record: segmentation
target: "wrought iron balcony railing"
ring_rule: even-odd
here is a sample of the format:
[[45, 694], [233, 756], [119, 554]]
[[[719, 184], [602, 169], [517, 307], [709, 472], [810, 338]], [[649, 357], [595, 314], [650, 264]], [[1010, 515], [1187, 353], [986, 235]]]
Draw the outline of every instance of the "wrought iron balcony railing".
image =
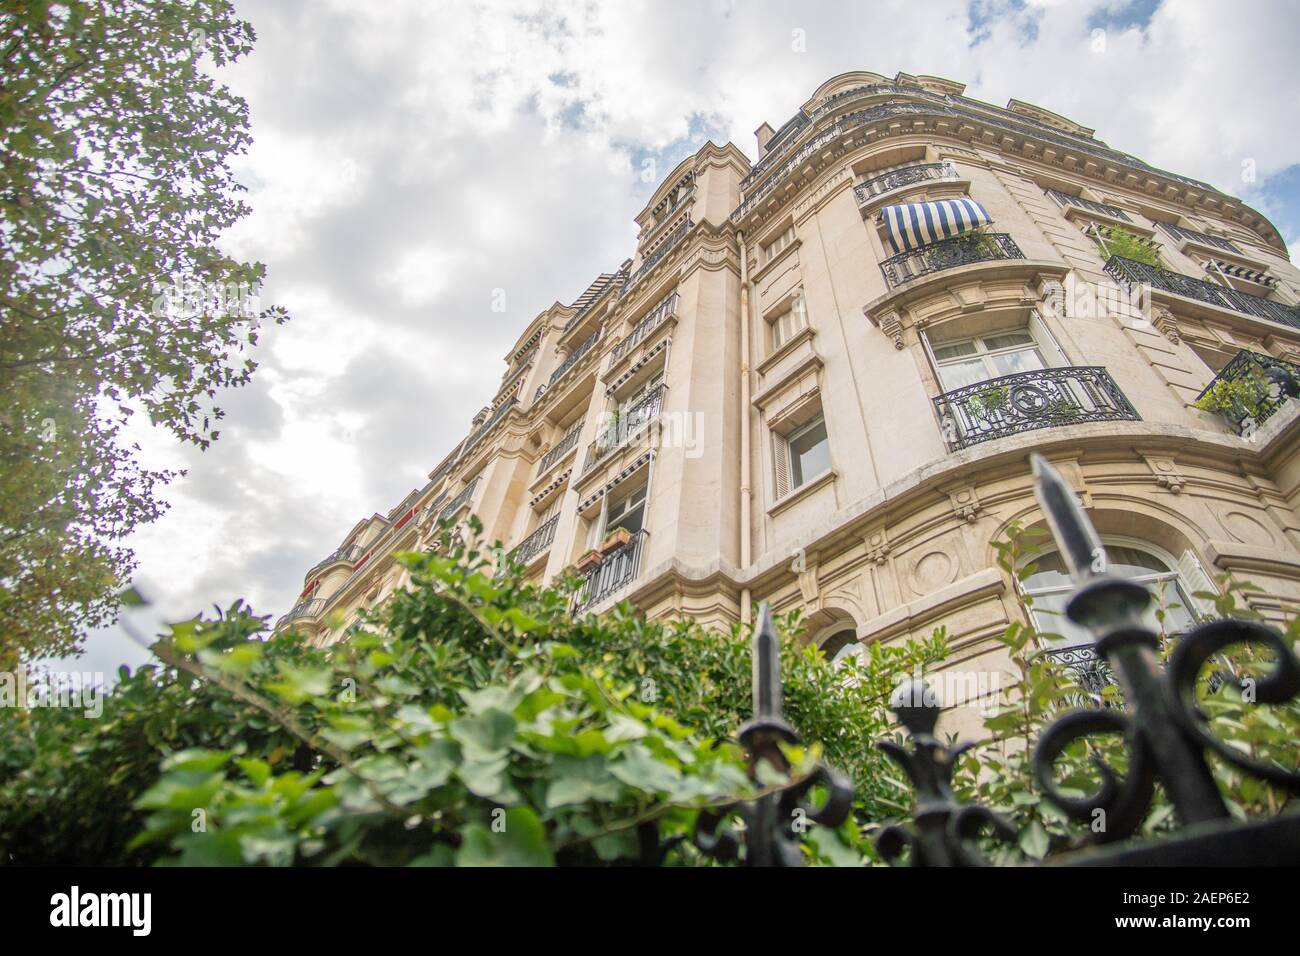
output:
[[639, 342], [652, 332], [667, 318], [675, 315], [678, 302], [678, 293], [674, 290], [637, 322], [623, 339], [611, 351], [610, 368], [616, 364]]
[[666, 386], [662, 384], [634, 404], [622, 410], [589, 446], [584, 463], [584, 474], [594, 468], [597, 463], [612, 452], [624, 446], [641, 433], [643, 429], [657, 418], [661, 410]]
[[1017, 259], [1023, 259], [1024, 255], [1009, 235], [1001, 233], [975, 233], [944, 240], [895, 255], [881, 262], [880, 266], [889, 287], [895, 288], [902, 284], [932, 273], [982, 261]]
[[1140, 420], [1138, 414], [1106, 370], [1101, 367], [1062, 367], [1024, 372], [972, 384], [940, 395], [933, 400], [949, 447], [957, 450], [990, 440], [1046, 427], [1102, 421]]
[[1062, 206], [1073, 206], [1113, 218], [1125, 221], [1131, 221], [1129, 216], [1121, 209], [1111, 205], [1090, 200], [1082, 197], [1073, 195], [1048, 187], [1044, 192]]
[[636, 284], [643, 277], [647, 274], [671, 251], [681, 242], [694, 225], [689, 215], [681, 224], [674, 228], [644, 260], [641, 265], [628, 279], [620, 291], [620, 296], [627, 294]]
[[536, 477], [540, 477], [547, 473], [577, 442], [584, 422], [580, 418], [552, 448], [547, 451], [540, 460], [536, 473]]
[[564, 362], [553, 371], [546, 386], [538, 389], [538, 395], [556, 384], [596, 343], [600, 339], [601, 330], [597, 329], [586, 339], [566, 358]]
[[361, 551], [360, 546], [356, 544], [351, 544], [337, 549], [326, 558], [319, 562], [307, 573], [309, 577], [328, 565], [338, 562], [352, 562], [358, 557]]
[[522, 564], [527, 564], [551, 545], [554, 539], [560, 516], [557, 514], [538, 527], [523, 540], [514, 551], [514, 558]]
[[463, 454], [468, 452], [471, 448], [490, 432], [495, 425], [518, 403], [518, 398], [512, 398], [508, 401], [503, 403], [491, 413], [488, 419], [473, 432], [465, 442]]
[[276, 631], [297, 619], [307, 617], [317, 617], [323, 610], [327, 600], [323, 598], [314, 598], [297, 604], [290, 612], [280, 618], [276, 624]]
[[1105, 271], [1119, 282], [1142, 286], [1187, 297], [1212, 305], [1269, 320], [1295, 328], [1300, 328], [1300, 309], [1203, 280], [1191, 277], [1166, 269], [1118, 256], [1112, 256], [1105, 265]]
[[[1300, 393], [1300, 366], [1275, 357], [1243, 349], [1238, 352], [1198, 396], [1198, 403], [1212, 393], [1223, 395], [1228, 406], [1215, 409], [1231, 423], [1239, 435], [1247, 435], [1275, 413], [1288, 399]], [[1240, 383], [1233, 387], [1225, 388], [1220, 383]]]
[[481, 480], [481, 476], [477, 477], [459, 493], [443, 508], [439, 514], [440, 519], [455, 515], [470, 502]]
[[644, 529], [635, 533], [628, 542], [619, 548], [606, 554], [598, 565], [585, 572], [585, 579], [574, 595], [572, 613], [579, 614], [616, 593], [636, 578], [639, 573], [642, 555], [649, 533]]
[[885, 193], [920, 182], [939, 180], [950, 180], [959, 178], [955, 169], [948, 161], [939, 163], [910, 165], [890, 171], [867, 180], [855, 187], [854, 191], [858, 204], [861, 205]]
[[1169, 223], [1159, 222], [1158, 226], [1173, 237], [1221, 249], [1230, 252], [1240, 254], [1239, 248], [1229, 240], [1204, 233]]

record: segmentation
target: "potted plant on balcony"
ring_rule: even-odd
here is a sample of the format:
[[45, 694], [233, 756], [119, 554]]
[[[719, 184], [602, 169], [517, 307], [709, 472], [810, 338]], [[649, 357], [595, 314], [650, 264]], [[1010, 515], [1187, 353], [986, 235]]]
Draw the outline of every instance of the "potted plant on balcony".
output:
[[1259, 368], [1252, 368], [1245, 374], [1238, 377], [1217, 379], [1195, 402], [1195, 408], [1220, 414], [1235, 424], [1245, 419], [1258, 417], [1272, 396], [1272, 382]]
[[626, 528], [619, 527], [609, 531], [602, 542], [600, 552], [607, 555], [627, 545], [632, 537], [632, 533]]
[[593, 569], [601, 563], [603, 556], [601, 549], [592, 549], [579, 557], [575, 563], [576, 570], [580, 573], [584, 573]]

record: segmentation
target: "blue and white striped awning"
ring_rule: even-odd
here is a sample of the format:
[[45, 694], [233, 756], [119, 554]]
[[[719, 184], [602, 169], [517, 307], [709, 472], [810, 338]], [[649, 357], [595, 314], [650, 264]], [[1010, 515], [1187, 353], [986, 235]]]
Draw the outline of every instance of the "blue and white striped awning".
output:
[[959, 235], [992, 222], [988, 212], [976, 201], [963, 198], [920, 203], [885, 206], [880, 213], [880, 220], [884, 228], [885, 241], [895, 254]]
[[1273, 286], [1276, 280], [1267, 274], [1229, 263], [1222, 260], [1210, 260], [1205, 262], [1204, 268], [1208, 271], [1215, 272], [1268, 286]]

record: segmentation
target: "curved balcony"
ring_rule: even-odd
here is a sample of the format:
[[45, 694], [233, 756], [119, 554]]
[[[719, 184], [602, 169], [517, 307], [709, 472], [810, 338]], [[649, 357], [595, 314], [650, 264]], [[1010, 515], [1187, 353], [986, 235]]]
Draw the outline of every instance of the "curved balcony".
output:
[[943, 240], [892, 256], [879, 264], [888, 287], [892, 290], [903, 284], [933, 273], [979, 262], [1026, 258], [1016, 244], [1006, 233], [972, 233]]
[[289, 613], [281, 617], [276, 623], [275, 627], [277, 631], [298, 619], [319, 616], [324, 609], [326, 602], [325, 598], [315, 598], [298, 603]]
[[353, 544], [339, 548], [312, 568], [307, 575], [308, 579], [312, 578], [320, 571], [329, 565], [339, 562], [345, 562], [350, 563], [354, 562], [361, 552], [360, 544]]
[[934, 181], [954, 180], [958, 178], [957, 170], [948, 162], [928, 164], [915, 164], [890, 171], [865, 181], [854, 188], [855, 196], [859, 205], [864, 205], [885, 194], [901, 188], [923, 182]]
[[1210, 397], [1214, 407], [1231, 425], [1239, 436], [1249, 436], [1290, 398], [1300, 393], [1300, 366], [1275, 357], [1243, 349], [1238, 352], [1199, 395], [1197, 401], [1198, 407], [1204, 407], [1204, 400]]
[[1137, 421], [1141, 418], [1106, 370], [1101, 367], [1063, 367], [1017, 373], [963, 387], [936, 397], [934, 403], [950, 450], [958, 450], [987, 441], [1036, 429], [1092, 422], [1117, 421]]

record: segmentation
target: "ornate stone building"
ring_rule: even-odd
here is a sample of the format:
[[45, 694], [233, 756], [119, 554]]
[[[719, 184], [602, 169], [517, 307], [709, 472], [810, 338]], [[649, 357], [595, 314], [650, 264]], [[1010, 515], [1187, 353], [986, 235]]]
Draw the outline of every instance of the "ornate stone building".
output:
[[[756, 165], [734, 146], [707, 144], [668, 175], [637, 218], [641, 230], [633, 257], [597, 279], [573, 305], [554, 304], [520, 332], [498, 391], [418, 492], [351, 528], [337, 551], [308, 572], [300, 603], [281, 621], [322, 642], [340, 639], [356, 615], [405, 583], [391, 553], [427, 546], [436, 518], [474, 514], [543, 581], [574, 565], [587, 577], [574, 613], [598, 612], [625, 598], [650, 616], [684, 615], [719, 624], [747, 618], [752, 600], [806, 611], [809, 638], [834, 655], [947, 627], [956, 669], [996, 673], [1004, 661], [992, 638], [1020, 614], [1012, 579], [997, 567], [992, 543], [1011, 522], [1042, 523], [1031, 489], [1028, 453], [1043, 452], [1072, 483], [1105, 539], [1108, 561], [1163, 587], [1174, 631], [1206, 604], [1192, 595], [1227, 570], [1263, 588], [1248, 600], [1270, 618], [1300, 595], [1300, 460], [1290, 371], [1300, 355], [1300, 277], [1276, 228], [1238, 199], [1110, 148], [1080, 124], [1014, 99], [1002, 109], [963, 96], [963, 85], [936, 77], [850, 73], [829, 80], [778, 130], [760, 126]], [[1024, 586], [1035, 595], [1044, 629], [1062, 631], [1059, 565], [1049, 554]], [[1197, 397], [1214, 388], [1223, 411], [1200, 410]]]

